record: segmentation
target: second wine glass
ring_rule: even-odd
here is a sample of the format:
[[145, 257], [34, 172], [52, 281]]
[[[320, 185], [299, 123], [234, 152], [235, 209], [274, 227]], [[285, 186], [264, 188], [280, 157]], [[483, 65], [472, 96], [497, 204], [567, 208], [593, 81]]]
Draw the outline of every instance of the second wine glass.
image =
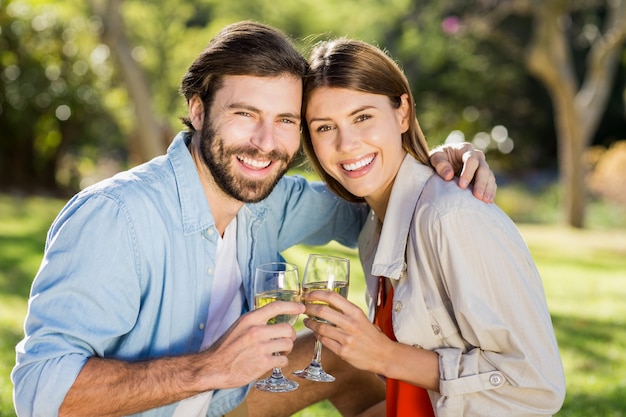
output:
[[[256, 270], [254, 283], [255, 303], [255, 310], [275, 301], [289, 301], [300, 302], [300, 284], [297, 266], [292, 264], [280, 262], [273, 262], [258, 266]], [[255, 387], [263, 391], [278, 392], [289, 392], [298, 388], [298, 383], [285, 378], [280, 368], [274, 368], [270, 376], [256, 382]], [[293, 326], [297, 319], [298, 314], [281, 314], [269, 320], [267, 324], [277, 324], [286, 322]], [[278, 352], [274, 355], [281, 355]]]
[[[341, 257], [315, 254], [311, 254], [308, 259], [306, 266], [302, 285], [303, 291], [303, 295], [316, 290], [321, 290], [334, 291], [346, 298], [348, 293], [350, 269], [349, 260]], [[294, 371], [294, 375], [314, 381], [321, 382], [333, 382], [335, 378], [323, 369], [321, 360], [322, 352], [322, 345], [318, 338], [316, 338], [313, 358], [311, 362], [305, 369]], [[306, 301], [308, 303], [327, 304], [320, 301]], [[326, 322], [316, 317], [310, 317], [316, 320]]]

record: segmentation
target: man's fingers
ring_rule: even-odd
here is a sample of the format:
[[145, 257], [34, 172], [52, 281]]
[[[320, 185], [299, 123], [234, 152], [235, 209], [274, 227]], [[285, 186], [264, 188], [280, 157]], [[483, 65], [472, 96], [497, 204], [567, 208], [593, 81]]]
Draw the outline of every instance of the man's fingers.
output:
[[448, 157], [445, 151], [441, 148], [436, 148], [431, 151], [430, 157], [430, 161], [432, 165], [436, 171], [443, 179], [447, 180], [451, 180], [454, 175], [454, 169], [453, 165], [449, 162]]
[[304, 313], [304, 306], [300, 303], [284, 301], [275, 301], [251, 312], [250, 315], [254, 317], [255, 323], [264, 324], [271, 319], [279, 315], [290, 314], [300, 314]]
[[[474, 180], [473, 193], [476, 198], [478, 198], [487, 203], [493, 203], [497, 188], [495, 176], [484, 159], [479, 159], [477, 162], [477, 167], [474, 174]], [[469, 167], [469, 164], [465, 165]], [[462, 172], [461, 176], [463, 176]]]
[[486, 181], [482, 181], [479, 185], [474, 184], [474, 195], [478, 198], [482, 199], [485, 203], [493, 203], [494, 201], [497, 189], [497, 185], [495, 179], [496, 178], [492, 175], [488, 176]]
[[476, 171], [481, 167], [480, 160], [480, 156], [482, 156], [484, 162], [484, 155], [482, 152], [478, 153], [480, 151], [468, 151], [463, 154], [463, 160], [464, 164], [459, 177], [459, 186], [466, 189], [474, 177], [480, 173]]

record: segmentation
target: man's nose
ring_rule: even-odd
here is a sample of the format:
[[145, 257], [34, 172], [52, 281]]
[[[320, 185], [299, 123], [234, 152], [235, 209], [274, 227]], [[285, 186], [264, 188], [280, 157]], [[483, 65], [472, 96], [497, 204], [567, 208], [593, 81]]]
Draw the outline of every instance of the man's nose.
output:
[[251, 143], [260, 150], [265, 153], [268, 153], [275, 149], [276, 146], [275, 131], [273, 123], [265, 121], [262, 121], [258, 123], [256, 130], [252, 136]]

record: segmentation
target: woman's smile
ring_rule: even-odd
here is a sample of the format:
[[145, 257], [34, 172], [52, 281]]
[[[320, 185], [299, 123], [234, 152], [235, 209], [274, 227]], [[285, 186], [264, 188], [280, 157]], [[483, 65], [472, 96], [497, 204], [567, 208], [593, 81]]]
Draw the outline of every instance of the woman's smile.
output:
[[362, 157], [356, 158], [356, 160], [352, 160], [340, 162], [342, 169], [348, 173], [352, 173], [365, 174], [368, 170], [374, 160], [376, 156], [375, 152]]
[[313, 91], [308, 101], [306, 117], [314, 150], [323, 169], [353, 195], [364, 198], [371, 206], [384, 205], [398, 170], [406, 153], [402, 146], [402, 133], [405, 129], [406, 106], [395, 107], [387, 96], [362, 92], [344, 88], [320, 87]]

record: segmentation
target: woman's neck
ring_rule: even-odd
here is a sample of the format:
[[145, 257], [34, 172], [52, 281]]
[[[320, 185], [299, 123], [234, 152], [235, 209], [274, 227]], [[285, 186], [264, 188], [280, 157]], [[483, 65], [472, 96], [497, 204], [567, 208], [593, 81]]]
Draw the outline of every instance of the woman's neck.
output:
[[384, 219], [389, 202], [391, 193], [395, 179], [395, 175], [392, 180], [383, 187], [379, 189], [374, 193], [370, 195], [365, 197], [365, 200], [370, 207], [374, 212], [381, 222], [384, 222]]
[[402, 162], [400, 162], [396, 168], [395, 172], [383, 185], [370, 195], [364, 197], [365, 200], [381, 222], [384, 222], [385, 215], [389, 202], [391, 194], [396, 178]]

